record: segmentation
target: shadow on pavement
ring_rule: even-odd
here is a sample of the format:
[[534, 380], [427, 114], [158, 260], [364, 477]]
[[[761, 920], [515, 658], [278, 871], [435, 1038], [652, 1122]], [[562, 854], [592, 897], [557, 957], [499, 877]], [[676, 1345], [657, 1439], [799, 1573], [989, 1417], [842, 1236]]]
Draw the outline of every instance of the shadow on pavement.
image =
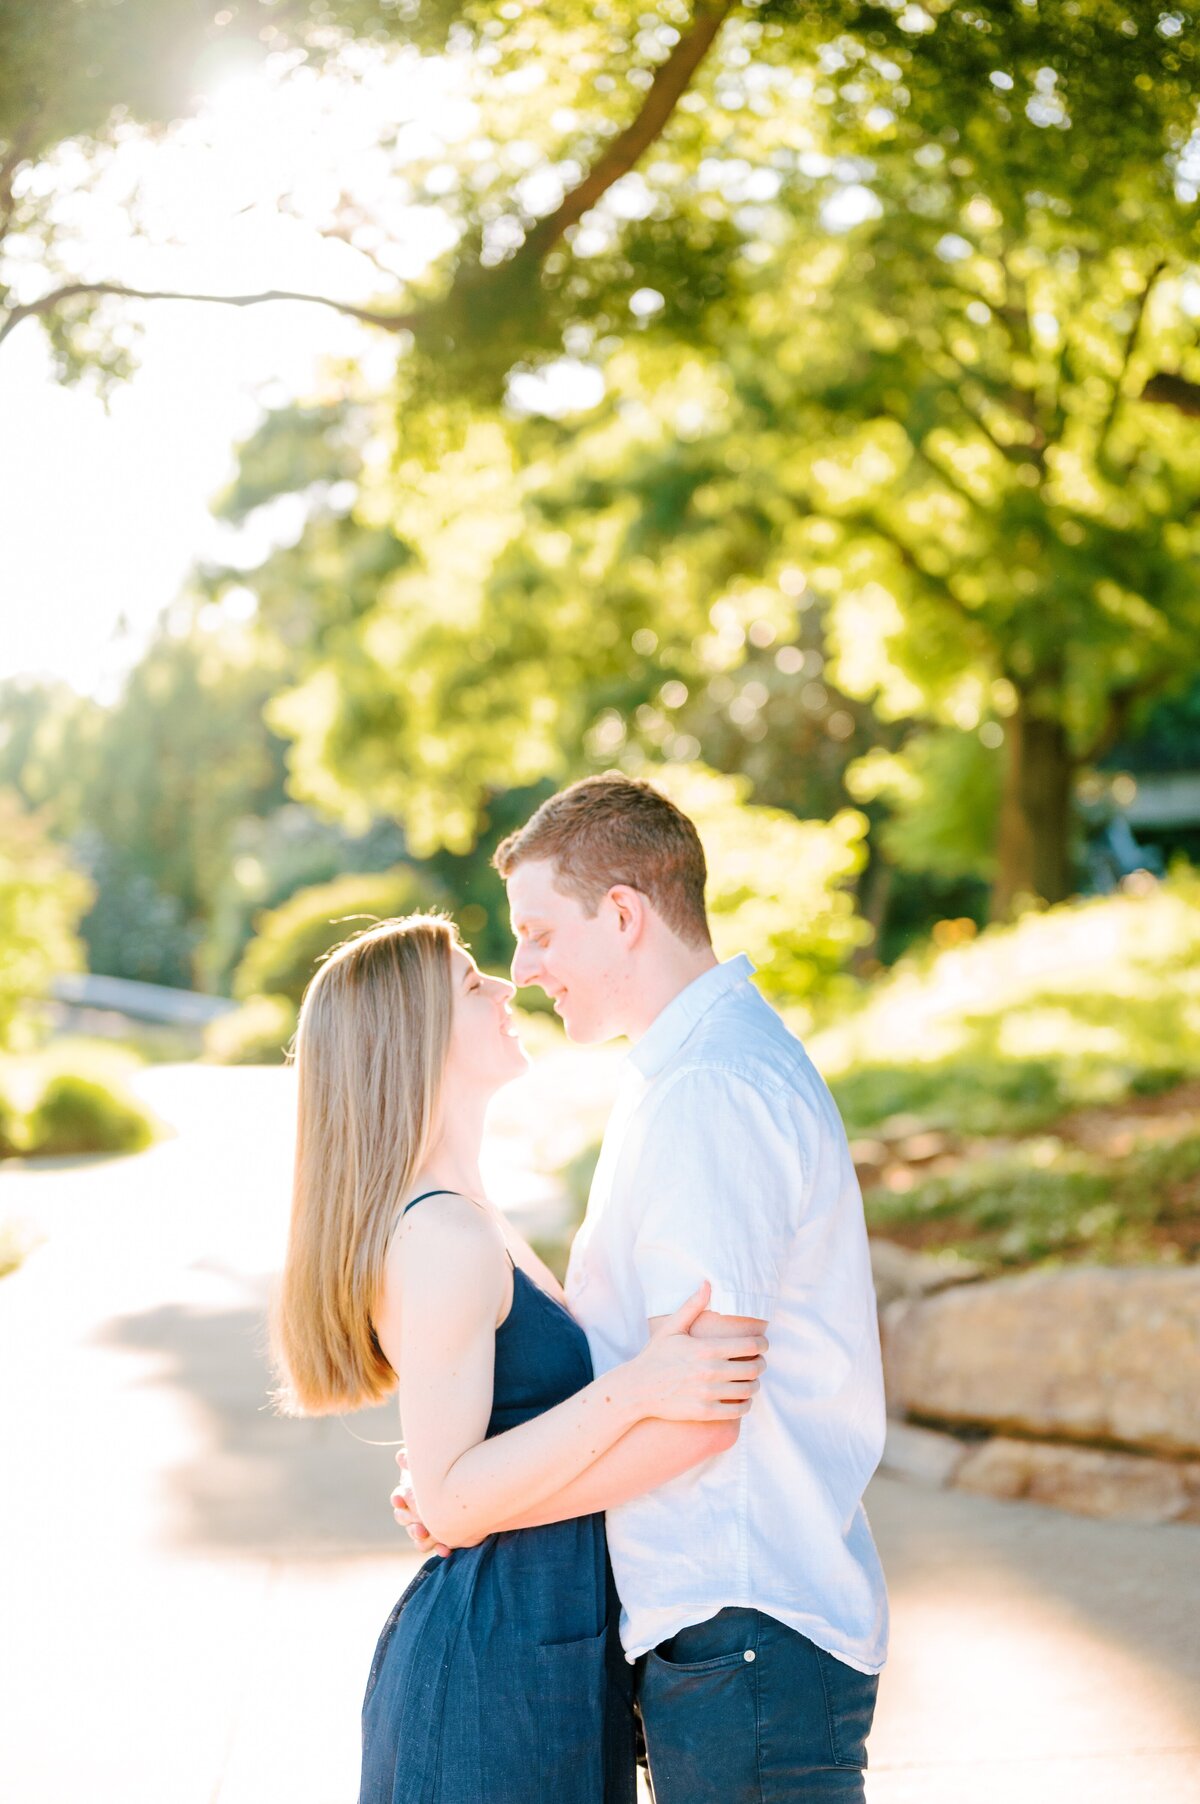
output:
[[266, 1287], [259, 1305], [217, 1308], [177, 1303], [113, 1320], [96, 1337], [96, 1344], [151, 1356], [145, 1382], [181, 1391], [195, 1454], [165, 1471], [164, 1537], [168, 1546], [180, 1552], [319, 1560], [350, 1555], [409, 1551], [409, 1542], [393, 1522], [387, 1498], [395, 1481], [394, 1446], [368, 1446], [363, 1441], [399, 1443], [399, 1424], [395, 1401], [345, 1417], [297, 1419], [278, 1416], [269, 1399], [272, 1382], [267, 1356]]

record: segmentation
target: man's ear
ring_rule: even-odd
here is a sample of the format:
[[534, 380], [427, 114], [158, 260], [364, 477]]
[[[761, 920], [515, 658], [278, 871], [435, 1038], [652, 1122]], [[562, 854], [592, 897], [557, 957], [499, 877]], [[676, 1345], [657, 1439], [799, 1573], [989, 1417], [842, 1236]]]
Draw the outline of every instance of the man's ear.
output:
[[626, 937], [629, 944], [635, 944], [644, 930], [647, 918], [647, 902], [642, 893], [628, 885], [618, 884], [609, 889], [607, 899], [614, 907], [617, 913], [618, 930]]

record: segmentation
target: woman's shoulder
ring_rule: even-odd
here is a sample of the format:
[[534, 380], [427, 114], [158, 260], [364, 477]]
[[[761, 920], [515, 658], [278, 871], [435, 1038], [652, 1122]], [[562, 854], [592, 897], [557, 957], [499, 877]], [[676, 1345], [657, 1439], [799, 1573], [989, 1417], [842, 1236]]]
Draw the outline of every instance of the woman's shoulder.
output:
[[483, 1205], [458, 1192], [439, 1191], [423, 1195], [402, 1207], [389, 1250], [388, 1265], [409, 1279], [420, 1271], [422, 1281], [438, 1282], [450, 1263], [457, 1278], [504, 1264], [504, 1239], [498, 1223]]

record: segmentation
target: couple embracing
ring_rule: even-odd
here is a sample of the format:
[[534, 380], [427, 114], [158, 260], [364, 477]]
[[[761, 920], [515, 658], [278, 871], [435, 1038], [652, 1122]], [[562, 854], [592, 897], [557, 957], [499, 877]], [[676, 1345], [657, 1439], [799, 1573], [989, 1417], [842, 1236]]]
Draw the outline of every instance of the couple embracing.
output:
[[294, 1206], [276, 1330], [291, 1407], [315, 1414], [377, 1401], [397, 1389], [411, 1479], [392, 1501], [427, 1559], [384, 1626], [366, 1687], [360, 1804], [633, 1804], [636, 1742], [643, 1737], [655, 1804], [781, 1804], [785, 1800], [859, 1800], [887, 1628], [886, 1590], [861, 1498], [882, 1451], [884, 1410], [874, 1299], [859, 1191], [836, 1107], [798, 1042], [752, 986], [749, 960], [716, 961], [705, 916], [705, 858], [693, 823], [652, 786], [609, 772], [558, 793], [497, 850], [517, 941], [513, 981], [546, 990], [573, 1041], [631, 1040], [565, 1289], [484, 1193], [478, 1162], [488, 1100], [527, 1065], [508, 1012], [514, 984], [481, 972], [447, 920], [427, 915], [375, 925], [333, 951], [308, 988], [297, 1035], [299, 1106]]

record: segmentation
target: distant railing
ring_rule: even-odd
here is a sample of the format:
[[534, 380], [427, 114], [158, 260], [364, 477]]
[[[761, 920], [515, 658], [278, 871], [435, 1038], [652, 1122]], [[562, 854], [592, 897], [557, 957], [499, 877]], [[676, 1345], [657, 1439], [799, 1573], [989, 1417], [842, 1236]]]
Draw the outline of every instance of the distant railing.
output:
[[51, 995], [68, 1006], [102, 1009], [117, 1012], [135, 1020], [191, 1026], [203, 1026], [233, 1011], [238, 1005], [228, 999], [137, 981], [96, 974], [66, 974], [51, 980]]

